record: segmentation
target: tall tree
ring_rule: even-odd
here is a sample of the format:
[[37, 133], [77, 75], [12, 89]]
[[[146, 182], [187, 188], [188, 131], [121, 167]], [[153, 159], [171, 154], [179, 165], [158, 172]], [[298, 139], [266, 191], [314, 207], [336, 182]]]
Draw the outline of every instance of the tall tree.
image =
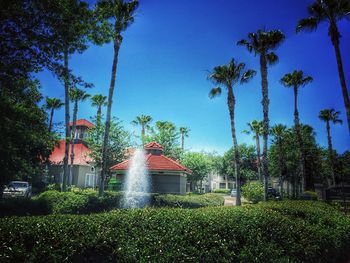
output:
[[104, 138], [102, 152], [102, 168], [100, 182], [99, 193], [100, 197], [104, 193], [105, 176], [108, 171], [107, 163], [108, 151], [108, 146], [111, 116], [111, 111], [117, 68], [119, 51], [123, 38], [121, 33], [129, 27], [134, 21], [134, 14], [139, 4], [138, 0], [134, 0], [130, 2], [127, 2], [123, 0], [99, 0], [97, 3], [97, 11], [96, 13], [101, 20], [102, 25], [107, 25], [106, 29], [107, 33], [105, 38], [106, 42], [113, 41], [114, 49], [111, 78], [108, 97], [107, 112], [106, 117]]
[[293, 88], [294, 94], [294, 125], [296, 132], [298, 143], [300, 154], [299, 162], [300, 164], [300, 173], [302, 180], [303, 190], [313, 190], [313, 184], [311, 178], [305, 174], [305, 152], [302, 139], [300, 127], [300, 121], [298, 107], [298, 93], [300, 88], [313, 81], [312, 77], [304, 75], [303, 71], [299, 70], [295, 70], [291, 73], [288, 73], [283, 76], [280, 81], [282, 85], [289, 88]]
[[[101, 127], [102, 117], [102, 107], [106, 106], [107, 104], [107, 97], [102, 95], [103, 94], [95, 94], [95, 95], [91, 97], [91, 104], [93, 107], [97, 107], [96, 120], [96, 129], [99, 131], [100, 131]], [[97, 136], [96, 140], [99, 141], [99, 134], [101, 133], [97, 132], [96, 134], [98, 137]]]
[[228, 65], [223, 65], [215, 67], [208, 77], [212, 81], [217, 85], [221, 85], [219, 87], [213, 88], [210, 92], [208, 97], [213, 98], [221, 94], [222, 90], [221, 86], [224, 86], [227, 90], [227, 102], [230, 118], [232, 141], [233, 139], [234, 155], [234, 160], [235, 174], [237, 194], [236, 201], [236, 206], [241, 206], [240, 185], [240, 167], [239, 163], [240, 157], [237, 140], [236, 134], [235, 123], [235, 104], [236, 102], [233, 90], [233, 86], [239, 82], [242, 84], [247, 82], [257, 73], [253, 70], [244, 71], [245, 65], [244, 63], [239, 63], [232, 58]]
[[188, 137], [189, 135], [190, 129], [187, 127], [180, 127], [179, 130], [181, 134], [181, 148], [183, 152], [184, 150], [184, 143], [185, 137]]
[[54, 113], [54, 111], [61, 108], [64, 104], [60, 99], [56, 98], [52, 98], [46, 97], [46, 101], [45, 108], [49, 110], [50, 110], [49, 128], [49, 132], [51, 132], [52, 128], [53, 119]]
[[277, 124], [272, 127], [271, 128], [271, 133], [274, 137], [274, 141], [273, 142], [277, 144], [278, 158], [279, 181], [280, 189], [281, 194], [282, 192], [283, 187], [283, 183], [285, 176], [285, 170], [284, 157], [283, 140], [285, 136], [287, 131], [287, 127], [285, 125], [281, 124]]
[[327, 136], [328, 142], [328, 156], [330, 163], [331, 168], [331, 172], [333, 184], [335, 184], [335, 158], [332, 145], [332, 141], [330, 129], [330, 122], [334, 123], [332, 124], [338, 124], [336, 123], [342, 124], [342, 120], [340, 119], [339, 118], [340, 112], [333, 109], [324, 109], [320, 111], [319, 118], [326, 123]]
[[84, 91], [77, 88], [73, 88], [69, 90], [69, 96], [71, 100], [74, 104], [73, 109], [73, 115], [72, 132], [71, 151], [71, 156], [70, 154], [71, 159], [70, 170], [68, 181], [68, 185], [71, 182], [73, 174], [72, 172], [74, 163], [74, 147], [75, 143], [76, 125], [78, 109], [78, 102], [80, 101], [84, 101], [91, 96]]
[[261, 163], [260, 156], [261, 158], [260, 149], [260, 136], [262, 135], [263, 131], [262, 126], [263, 128], [262, 121], [253, 120], [252, 122], [248, 123], [247, 124], [249, 128], [249, 130], [244, 130], [243, 133], [248, 134], [254, 133], [253, 138], [254, 139], [255, 139], [256, 144], [257, 158], [256, 160], [258, 172], [258, 176], [260, 181], [263, 182], [263, 180], [261, 172]]
[[149, 128], [149, 125], [152, 120], [152, 117], [147, 115], [139, 115], [141, 116], [137, 116], [135, 120], [132, 121], [132, 124], [136, 125], [140, 125], [141, 127], [141, 138], [142, 144], [144, 144], [145, 136], [145, 132], [146, 128]]
[[337, 23], [342, 19], [350, 17], [350, 0], [317, 0], [312, 4], [308, 8], [309, 17], [300, 20], [296, 28], [296, 31], [299, 32], [304, 30], [309, 31], [315, 31], [320, 23], [325, 22], [328, 24], [328, 34], [335, 50], [336, 59], [338, 67], [338, 70], [340, 81], [347, 118], [349, 133], [350, 131], [350, 101], [345, 77], [344, 72], [340, 47], [340, 41], [341, 35], [339, 31]]
[[66, 192], [67, 181], [69, 170], [68, 162], [69, 156], [69, 149], [71, 132], [69, 123], [70, 119], [69, 89], [76, 85], [80, 84], [80, 80], [73, 79], [69, 65], [69, 56], [77, 52], [81, 53], [88, 48], [88, 42], [91, 31], [91, 15], [92, 13], [87, 3], [79, 0], [64, 0], [60, 1], [42, 1], [40, 2], [44, 10], [53, 17], [48, 28], [52, 30], [54, 40], [59, 46], [59, 52], [63, 55], [62, 67], [63, 67], [62, 71], [58, 73], [59, 78], [63, 81], [64, 85], [65, 101], [64, 99], [65, 109], [65, 152], [63, 162], [63, 177], [62, 190]]
[[260, 63], [261, 82], [262, 90], [263, 121], [263, 138], [262, 171], [264, 178], [264, 200], [267, 200], [268, 182], [269, 178], [268, 165], [268, 158], [267, 153], [268, 149], [267, 144], [268, 144], [269, 126], [269, 106], [268, 83], [268, 70], [267, 72], [268, 65], [275, 65], [278, 61], [278, 57], [272, 50], [277, 49], [280, 44], [284, 41], [285, 37], [283, 33], [279, 30], [275, 30], [267, 31], [259, 30], [255, 33], [248, 33], [248, 39], [242, 39], [236, 44], [241, 45], [246, 47], [250, 53], [254, 52], [255, 55], [259, 55]]

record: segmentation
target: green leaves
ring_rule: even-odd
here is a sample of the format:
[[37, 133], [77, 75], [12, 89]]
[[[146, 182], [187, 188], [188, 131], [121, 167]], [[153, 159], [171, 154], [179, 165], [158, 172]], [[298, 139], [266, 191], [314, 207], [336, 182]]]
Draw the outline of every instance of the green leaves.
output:
[[282, 85], [283, 85], [286, 87], [297, 88], [302, 87], [309, 83], [313, 81], [313, 78], [310, 76], [305, 76], [303, 71], [299, 70], [295, 70], [291, 73], [288, 73], [283, 76], [280, 81]]

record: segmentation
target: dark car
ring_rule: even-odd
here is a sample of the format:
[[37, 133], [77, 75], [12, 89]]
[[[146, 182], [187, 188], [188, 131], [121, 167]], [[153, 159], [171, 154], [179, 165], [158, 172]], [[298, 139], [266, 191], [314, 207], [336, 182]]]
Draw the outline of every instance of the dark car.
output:
[[272, 188], [269, 187], [268, 190], [268, 198], [270, 199], [281, 200], [281, 196], [279, 192], [276, 189]]

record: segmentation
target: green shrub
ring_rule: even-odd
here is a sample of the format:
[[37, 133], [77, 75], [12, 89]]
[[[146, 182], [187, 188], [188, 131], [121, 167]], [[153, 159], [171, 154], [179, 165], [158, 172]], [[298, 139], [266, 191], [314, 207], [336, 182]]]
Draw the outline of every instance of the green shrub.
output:
[[165, 195], [155, 195], [153, 198], [153, 205], [157, 207], [168, 207], [191, 208], [196, 208], [212, 206], [220, 206], [224, 204], [224, 199], [222, 195], [218, 194], [208, 193], [210, 194], [196, 195], [173, 195], [169, 194]]
[[50, 213], [50, 209], [45, 201], [26, 198], [21, 198], [17, 197], [19, 198], [8, 198], [0, 200], [0, 217], [9, 216], [17, 216], [38, 215], [45, 215]]
[[243, 207], [210, 207], [198, 209], [176, 209], [172, 208], [116, 210], [111, 212], [91, 215], [54, 215], [35, 217], [12, 217], [0, 219], [0, 262], [7, 262], [126, 262], [291, 262], [337, 262], [347, 251], [350, 239], [350, 218], [324, 203], [300, 201], [282, 201], [265, 203]]
[[216, 189], [212, 192], [215, 193], [229, 194], [230, 193], [230, 189]]
[[264, 189], [262, 183], [260, 182], [249, 182], [243, 186], [242, 187], [242, 196], [252, 203], [257, 203], [263, 200], [264, 193]]

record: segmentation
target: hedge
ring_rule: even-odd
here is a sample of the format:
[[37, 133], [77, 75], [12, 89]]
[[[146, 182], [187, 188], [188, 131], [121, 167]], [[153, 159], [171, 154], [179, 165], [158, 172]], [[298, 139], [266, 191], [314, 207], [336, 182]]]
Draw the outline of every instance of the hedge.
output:
[[273, 202], [261, 205], [253, 205], [241, 208], [233, 207], [213, 207], [197, 209], [176, 209], [172, 208], [116, 210], [111, 212], [88, 215], [58, 215], [23, 217], [10, 217], [0, 219], [0, 262], [149, 262], [338, 262], [345, 253], [350, 240], [350, 219], [339, 211], [325, 204], [303, 201], [282, 201], [277, 203]]
[[[119, 192], [106, 191], [103, 197], [98, 197], [98, 193], [91, 189], [82, 190], [74, 187], [70, 192], [61, 192], [54, 190], [50, 190], [42, 193], [38, 196], [34, 198], [25, 200], [19, 199], [5, 199], [0, 201], [0, 217], [18, 215], [16, 216], [33, 215], [58, 214], [86, 214], [110, 211], [114, 209], [123, 207], [122, 201], [123, 193]], [[224, 199], [222, 195], [214, 194], [192, 195], [180, 196], [182, 195], [148, 195], [150, 202], [150, 206], [161, 207], [200, 208], [201, 207], [223, 205]]]

